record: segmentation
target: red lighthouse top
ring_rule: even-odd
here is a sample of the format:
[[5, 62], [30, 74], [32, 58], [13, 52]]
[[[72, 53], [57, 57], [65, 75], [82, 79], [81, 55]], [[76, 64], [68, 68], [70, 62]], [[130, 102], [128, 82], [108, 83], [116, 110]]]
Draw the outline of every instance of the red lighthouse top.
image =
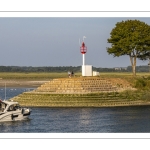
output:
[[87, 52], [87, 47], [86, 47], [84, 42], [82, 42], [82, 46], [80, 47], [80, 51], [83, 55], [84, 54]]

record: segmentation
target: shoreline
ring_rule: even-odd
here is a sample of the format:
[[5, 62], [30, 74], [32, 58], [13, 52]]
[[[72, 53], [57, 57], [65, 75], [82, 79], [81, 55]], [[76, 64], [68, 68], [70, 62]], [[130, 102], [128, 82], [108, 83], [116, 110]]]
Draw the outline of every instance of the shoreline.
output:
[[22, 88], [24, 87], [25, 88], [36, 88], [45, 83], [46, 82], [48, 82], [48, 79], [47, 81], [43, 80], [10, 80], [6, 79], [8, 80], [0, 80], [0, 88], [4, 88], [6, 83], [6, 87]]
[[97, 106], [99, 105], [95, 106], [38, 106], [26, 105], [22, 105], [23, 107], [38, 108], [105, 108], [120, 107], [133, 107], [146, 106], [150, 106], [150, 103], [146, 103], [136, 104], [131, 103], [133, 104], [126, 104], [128, 105], [124, 104], [120, 105], [115, 104], [117, 105], [113, 105], [105, 104], [101, 105]]

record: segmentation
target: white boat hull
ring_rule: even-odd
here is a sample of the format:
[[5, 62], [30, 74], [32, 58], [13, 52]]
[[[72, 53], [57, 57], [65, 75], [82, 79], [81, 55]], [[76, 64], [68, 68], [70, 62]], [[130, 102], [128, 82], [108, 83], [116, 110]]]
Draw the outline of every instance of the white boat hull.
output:
[[1, 114], [0, 115], [0, 122], [9, 121], [14, 121], [23, 120], [27, 119], [30, 114], [31, 111], [28, 109], [30, 111], [26, 112], [22, 112], [24, 111], [22, 110], [13, 111]]

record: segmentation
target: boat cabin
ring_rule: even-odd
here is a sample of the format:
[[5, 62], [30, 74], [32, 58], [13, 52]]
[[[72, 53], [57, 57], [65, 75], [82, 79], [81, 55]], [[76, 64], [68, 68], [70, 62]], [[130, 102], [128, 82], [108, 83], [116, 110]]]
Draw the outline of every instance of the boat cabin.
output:
[[18, 102], [8, 101], [4, 101], [0, 100], [0, 114], [5, 112], [8, 111], [14, 111], [18, 109], [21, 109], [20, 104], [19, 106]]

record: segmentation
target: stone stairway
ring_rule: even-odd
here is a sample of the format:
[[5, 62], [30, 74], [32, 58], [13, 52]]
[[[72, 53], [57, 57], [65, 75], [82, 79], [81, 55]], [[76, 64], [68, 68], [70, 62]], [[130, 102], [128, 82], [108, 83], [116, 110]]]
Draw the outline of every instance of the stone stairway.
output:
[[36, 89], [36, 92], [41, 92], [58, 93], [67, 94], [84, 93], [88, 93], [105, 92], [112, 92], [117, 90], [118, 89], [114, 86], [108, 81], [99, 77], [80, 77], [78, 78], [66, 78], [54, 79], [48, 82], [47, 82]]
[[28, 92], [25, 92], [11, 99], [20, 103], [20, 105], [24, 106], [33, 107], [102, 107], [121, 106], [138, 105], [142, 104], [145, 105], [145, 101], [140, 101], [143, 96], [143, 94], [142, 93], [137, 96], [137, 95], [136, 91], [130, 92], [126, 91], [122, 92], [118, 92], [121, 90], [127, 90], [131, 88], [129, 84], [127, 83], [123, 84], [125, 80], [118, 79], [120, 80], [114, 79], [106, 79], [99, 77], [75, 77], [73, 78], [64, 78], [54, 79], [50, 81], [47, 82], [36, 89], [36, 90]]

